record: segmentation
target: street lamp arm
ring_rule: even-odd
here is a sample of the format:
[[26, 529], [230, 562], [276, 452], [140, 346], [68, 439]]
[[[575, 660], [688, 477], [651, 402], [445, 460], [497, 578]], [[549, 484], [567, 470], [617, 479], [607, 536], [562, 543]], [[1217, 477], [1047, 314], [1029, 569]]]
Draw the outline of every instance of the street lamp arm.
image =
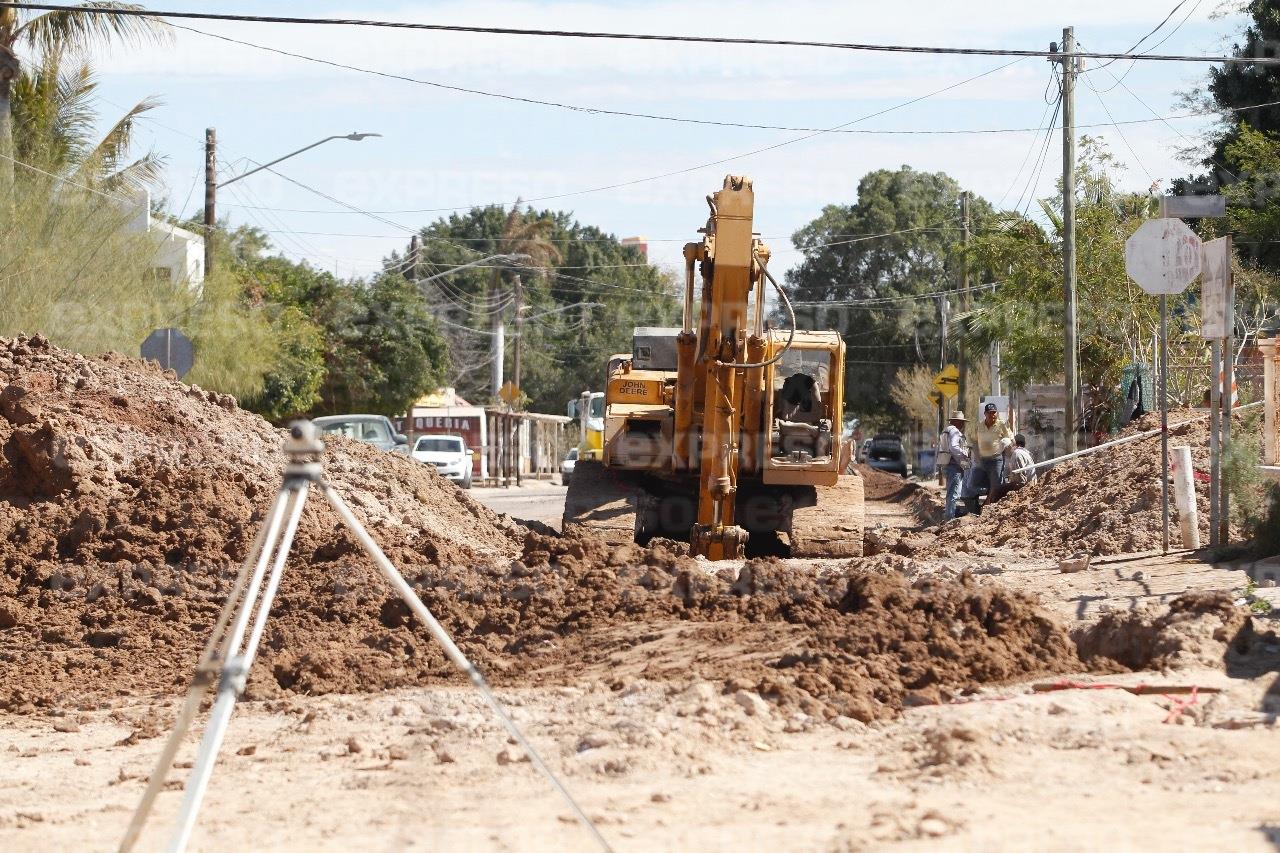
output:
[[220, 189], [256, 173], [267, 169], [283, 161], [299, 155], [334, 140], [345, 139], [352, 141], [361, 141], [366, 138], [373, 137], [380, 137], [382, 134], [372, 133], [354, 133], [350, 134], [330, 136], [250, 170], [216, 185]]
[[509, 261], [513, 263], [530, 260], [530, 256], [518, 253], [512, 254], [497, 254], [483, 257], [467, 263], [456, 266], [431, 276], [415, 280], [419, 285], [431, 282], [453, 274], [462, 270], [479, 266], [490, 261], [499, 260]]

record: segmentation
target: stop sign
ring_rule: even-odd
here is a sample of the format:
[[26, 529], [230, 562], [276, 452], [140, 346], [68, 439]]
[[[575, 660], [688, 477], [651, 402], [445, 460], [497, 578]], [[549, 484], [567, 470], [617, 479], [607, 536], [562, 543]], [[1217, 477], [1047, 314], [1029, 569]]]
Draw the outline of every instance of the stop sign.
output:
[[1181, 219], [1164, 218], [1145, 221], [1125, 243], [1125, 258], [1126, 272], [1146, 292], [1153, 295], [1182, 293], [1201, 272], [1201, 240]]

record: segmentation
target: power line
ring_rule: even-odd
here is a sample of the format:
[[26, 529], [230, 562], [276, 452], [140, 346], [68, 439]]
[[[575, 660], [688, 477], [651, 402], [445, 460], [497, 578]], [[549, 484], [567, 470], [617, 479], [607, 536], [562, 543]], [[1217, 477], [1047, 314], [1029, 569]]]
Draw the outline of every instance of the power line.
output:
[[[175, 28], [210, 38], [258, 50], [353, 72], [456, 92], [538, 106], [545, 106], [590, 115], [603, 115], [719, 127], [795, 132], [816, 132], [824, 129], [815, 127], [759, 124], [620, 110], [541, 99], [444, 83], [340, 62], [180, 25], [169, 24]], [[915, 130], [901, 129], [841, 129], [833, 132], [854, 134], [925, 135], [994, 132], [1019, 132], [1019, 129], [999, 129], [992, 131], [981, 131], [930, 129]]]
[[[1144, 42], [1162, 28], [1177, 12], [1189, 0], [1180, 0], [1158, 25], [1133, 44], [1126, 52], [1131, 52], [1137, 49]], [[1118, 60], [1113, 59], [1091, 70], [1100, 70], [1104, 69]]]
[[1026, 202], [1021, 214], [1025, 217], [1035, 196], [1035, 189], [1039, 184], [1052, 142], [1053, 131], [1062, 107], [1062, 97], [1060, 93], [1036, 164], [1028, 174], [1028, 181], [1014, 206], [1015, 211], [1022, 205], [1025, 196]]
[[816, 301], [803, 301], [793, 300], [793, 304], [797, 306], [816, 307], [856, 307], [860, 306], [869, 307], [874, 307], [880, 304], [888, 304], [896, 302], [929, 299], [994, 289], [1005, 282], [993, 282], [964, 288], [937, 291], [920, 294], [911, 294], [887, 297], [872, 297], [864, 299]]
[[[119, 16], [222, 21], [229, 22], [373, 28], [472, 34], [707, 44], [817, 48], [867, 52], [1061, 59], [1064, 55], [1053, 51], [836, 42], [732, 37], [470, 26], [364, 19], [313, 18], [290, 16], [257, 16], [237, 14], [118, 8], [99, 10], [78, 6], [16, 2], [0, 3], [13, 8], [42, 11], [61, 11], [88, 14], [97, 12]], [[1084, 53], [1076, 51], [1073, 56], [1092, 59], [1141, 59], [1149, 61], [1196, 62], [1271, 65], [1280, 64], [1280, 58], [1256, 57], [1232, 57], [1115, 53]]]
[[[689, 173], [778, 149], [823, 135], [915, 104], [995, 73], [1023, 60], [1017, 59], [922, 95], [832, 127], [745, 152], [687, 167], [649, 176], [596, 187], [520, 200], [527, 203], [553, 200], [618, 189]], [[351, 210], [412, 234], [412, 230], [401, 224], [384, 218], [379, 214], [361, 209], [336, 199], [286, 176], [273, 168], [266, 170], [300, 187]], [[473, 203], [457, 206], [400, 211], [400, 213], [439, 213], [507, 205], [503, 202]]]
[[[1188, 20], [1192, 19], [1192, 15], [1196, 14], [1196, 10], [1201, 6], [1202, 0], [1196, 0], [1196, 3], [1183, 19], [1179, 20], [1178, 25], [1173, 28], [1160, 40], [1143, 52], [1145, 54], [1151, 53], [1171, 38], [1175, 36], [1178, 32]], [[1187, 4], [1187, 0], [1183, 0], [1177, 5], [1174, 8], [1160, 24], [1160, 26], [1143, 36], [1138, 42], [1139, 45], [1148, 38], [1154, 35], [1160, 28], [1165, 26], [1178, 10]], [[1124, 69], [1124, 73], [1109, 87], [1101, 91], [1104, 93], [1112, 91], [1115, 87], [1120, 85], [1129, 74], [1133, 72], [1133, 69], [1138, 67], [1138, 59], [1129, 62], [1129, 68]], [[1092, 70], [1101, 70], [1118, 60], [1113, 59]], [[1134, 50], [1138, 45], [1135, 45], [1129, 49]]]
[[[1032, 139], [1023, 160], [1006, 190], [995, 204], [995, 208], [1000, 208], [1013, 189], [1018, 183], [1024, 170], [1028, 164], [1039, 143], [1039, 133]], [[1052, 123], [1046, 129], [1044, 122], [1051, 108], [1055, 106], [1056, 102], [1047, 102], [1040, 118], [1039, 132], [1051, 131]]]
[[[1151, 183], [1152, 188], [1156, 185], [1157, 181], [1147, 168], [1118, 125], [1113, 125], [1117, 133], [1126, 147], [1130, 152], [1139, 166], [1146, 174]], [[1100, 105], [1106, 114], [1111, 118], [1111, 113], [1104, 100], [1100, 91], [1086, 78], [1086, 82], [1095, 95]]]
[[[1218, 115], [1224, 112], [1237, 113], [1280, 105], [1280, 100], [1237, 107], [1225, 107], [1164, 116], [1158, 114], [1139, 99], [1140, 103], [1152, 114], [1152, 118], [1126, 120], [1077, 125], [1077, 129], [1105, 128], [1161, 122], [1185, 139], [1185, 135], [1169, 124], [1170, 121]], [[521, 199], [525, 203], [543, 201], [603, 191], [659, 179], [742, 158], [811, 138], [807, 136], [765, 148], [736, 155], [715, 162], [624, 183], [554, 195]], [[482, 204], [463, 205], [448, 207], [366, 211], [356, 210], [360, 215], [403, 215], [427, 213], [444, 213], [489, 206], [505, 206], [506, 202], [490, 202]], [[353, 211], [325, 209], [272, 207], [277, 212], [334, 215], [344, 215]], [[990, 129], [986, 131], [956, 131], [965, 133], [974, 132], [1035, 132], [1038, 136], [1046, 129], [1042, 125], [1037, 127], [998, 129]], [[911, 104], [946, 91], [942, 89], [855, 121], [861, 121]], [[683, 238], [649, 238], [645, 242], [688, 242]], [[468, 240], [483, 242], [489, 238], [449, 238], [461, 242]], [[946, 88], [955, 88], [978, 78], [973, 77]], [[977, 76], [986, 76], [1007, 66], [1002, 66]], [[830, 133], [841, 132], [838, 127], [819, 132]], [[1050, 128], [1050, 133], [1056, 125], [1056, 113], [1053, 124]], [[249, 207], [244, 205], [233, 205], [239, 207]], [[563, 242], [577, 242], [572, 239]]]

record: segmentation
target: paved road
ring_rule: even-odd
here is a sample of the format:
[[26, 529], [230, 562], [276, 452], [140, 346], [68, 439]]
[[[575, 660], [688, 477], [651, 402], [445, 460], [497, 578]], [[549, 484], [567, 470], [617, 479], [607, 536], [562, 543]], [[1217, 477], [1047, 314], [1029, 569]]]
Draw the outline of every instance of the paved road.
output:
[[566, 493], [566, 487], [546, 481], [535, 481], [518, 488], [475, 488], [471, 490], [472, 497], [496, 512], [507, 514], [518, 520], [534, 520], [560, 529]]

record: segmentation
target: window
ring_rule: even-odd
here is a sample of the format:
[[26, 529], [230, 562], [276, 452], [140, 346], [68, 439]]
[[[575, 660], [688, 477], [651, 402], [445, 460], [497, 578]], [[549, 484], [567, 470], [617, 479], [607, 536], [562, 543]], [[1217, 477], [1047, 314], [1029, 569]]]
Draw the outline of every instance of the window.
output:
[[368, 421], [361, 424], [362, 434], [362, 439], [367, 442], [386, 442], [391, 440], [391, 435], [385, 424], [379, 421]]
[[416, 451], [424, 452], [457, 453], [462, 452], [462, 442], [456, 438], [423, 436], [419, 438], [415, 447]]
[[339, 435], [370, 443], [377, 442], [383, 443], [391, 441], [391, 434], [386, 424], [378, 420], [352, 420], [327, 423], [320, 426], [321, 431], [326, 434]]
[[798, 373], [809, 375], [816, 381], [816, 388], [825, 397], [830, 387], [830, 365], [831, 353], [826, 350], [804, 350], [793, 347], [785, 353], [774, 369], [774, 385], [776, 390], [780, 390], [788, 377]]

